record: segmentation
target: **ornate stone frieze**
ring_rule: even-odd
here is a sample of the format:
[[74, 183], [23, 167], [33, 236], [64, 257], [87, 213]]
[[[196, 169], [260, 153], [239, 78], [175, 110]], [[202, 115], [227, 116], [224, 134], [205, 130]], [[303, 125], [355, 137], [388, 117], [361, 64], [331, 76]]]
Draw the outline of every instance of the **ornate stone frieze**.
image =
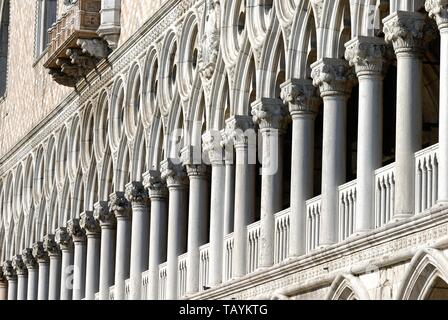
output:
[[73, 241], [71, 236], [67, 229], [68, 228], [62, 227], [57, 229], [55, 235], [55, 239], [56, 243], [60, 246], [61, 250], [70, 250], [73, 244]]
[[127, 199], [124, 192], [113, 192], [109, 197], [109, 205], [110, 211], [114, 212], [117, 219], [128, 219], [130, 218], [131, 210], [131, 205]]
[[8, 279], [7, 280], [13, 279], [17, 277], [16, 271], [12, 263], [12, 261], [8, 260], [3, 262], [2, 268], [4, 276]]
[[205, 19], [204, 30], [198, 52], [198, 57], [199, 71], [204, 79], [208, 80], [211, 79], [215, 71], [218, 57], [220, 42], [220, 0], [206, 0]]
[[128, 199], [132, 206], [137, 205], [147, 205], [149, 197], [148, 192], [145, 188], [142, 182], [136, 181], [127, 184], [126, 187], [126, 198]]
[[21, 255], [15, 255], [12, 261], [12, 265], [15, 270], [17, 275], [23, 276], [27, 275], [28, 271], [27, 267], [24, 262]]
[[267, 129], [271, 129], [278, 130], [282, 133], [286, 128], [288, 117], [288, 113], [287, 108], [283, 101], [279, 99], [273, 99], [263, 98], [254, 102], [251, 107], [252, 108], [251, 112], [253, 119], [254, 123], [258, 125], [261, 130]]
[[31, 248], [27, 248], [22, 251], [22, 257], [23, 261], [28, 269], [36, 269], [38, 266], [36, 258], [33, 255], [33, 251]]
[[223, 140], [222, 137], [221, 132], [216, 130], [209, 130], [202, 135], [203, 146], [203, 150], [208, 156], [209, 161], [212, 165], [222, 165], [224, 161], [225, 156], [223, 147], [221, 144]]
[[393, 44], [396, 55], [405, 54], [422, 54], [423, 51], [426, 44], [434, 38], [437, 34], [437, 29], [433, 21], [427, 18], [422, 14], [417, 12], [397, 11], [383, 20], [384, 26], [385, 42]]
[[352, 68], [346, 60], [329, 58], [324, 58], [311, 65], [313, 82], [314, 86], [319, 87], [322, 97], [329, 96], [334, 96], [338, 95], [349, 96], [352, 88], [356, 81], [356, 77]]
[[448, 28], [448, 0], [426, 0], [425, 4], [425, 8], [431, 18], [435, 19], [436, 22], [440, 30]]
[[292, 117], [297, 114], [310, 113], [314, 115], [317, 114], [319, 106], [321, 105], [321, 99], [319, 95], [319, 90], [313, 84], [312, 80], [306, 79], [290, 79], [281, 85], [281, 97], [285, 105], [289, 105], [289, 111]]
[[157, 199], [166, 199], [168, 195], [168, 192], [166, 182], [161, 177], [161, 175], [159, 171], [152, 170], [145, 173], [144, 172], [143, 178], [143, 182], [144, 186], [148, 189], [150, 199], [152, 200]]
[[255, 133], [253, 120], [251, 116], [236, 115], [226, 120], [226, 133], [227, 139], [231, 140], [236, 148], [241, 147], [245, 148], [249, 146], [255, 147], [256, 143], [256, 133]]
[[85, 230], [81, 227], [79, 219], [72, 219], [67, 222], [67, 229], [68, 233], [72, 236], [73, 242], [82, 242], [86, 241], [86, 237]]
[[55, 240], [55, 235], [50, 234], [45, 236], [44, 237], [43, 245], [45, 250], [46, 251], [47, 251], [50, 257], [60, 255], [60, 249], [56, 241]]
[[40, 263], [48, 263], [49, 259], [48, 253], [44, 248], [43, 242], [37, 242], [33, 244], [33, 252], [32, 250], [33, 255], [39, 264]]
[[80, 225], [85, 231], [87, 236], [96, 236], [100, 234], [100, 226], [98, 222], [95, 218], [93, 214], [93, 212], [87, 211], [80, 214]]
[[182, 165], [176, 161], [172, 159], [166, 159], [160, 163], [161, 169], [161, 176], [167, 183], [168, 188], [185, 188], [188, 184], [188, 178], [184, 169]]
[[349, 62], [350, 66], [355, 67], [356, 73], [360, 76], [368, 74], [380, 74], [385, 72], [387, 60], [391, 55], [389, 48], [383, 39], [376, 37], [365, 37], [359, 36], [346, 43], [345, 59]]
[[116, 226], [116, 218], [114, 212], [115, 211], [110, 210], [108, 202], [104, 201], [101, 201], [94, 204], [94, 216], [97, 221], [99, 221], [101, 227], [104, 228], [112, 228]]

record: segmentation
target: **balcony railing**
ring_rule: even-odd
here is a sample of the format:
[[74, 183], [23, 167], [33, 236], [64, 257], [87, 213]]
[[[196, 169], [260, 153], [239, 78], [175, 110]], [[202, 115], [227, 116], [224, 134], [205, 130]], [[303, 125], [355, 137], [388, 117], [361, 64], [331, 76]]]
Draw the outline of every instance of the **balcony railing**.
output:
[[188, 277], [187, 270], [187, 253], [184, 254], [178, 257], [178, 287], [177, 285], [178, 291], [178, 298], [180, 298], [184, 296], [186, 292], [187, 280], [187, 275]]
[[223, 276], [223, 280], [224, 282], [229, 281], [232, 277], [233, 252], [234, 246], [234, 242], [233, 233], [226, 235], [224, 239], [224, 259]]
[[306, 230], [307, 236], [307, 243], [306, 245], [307, 249], [307, 253], [317, 248], [319, 244], [320, 225], [321, 205], [321, 195], [306, 202], [306, 209], [307, 221], [306, 225], [307, 231]]
[[159, 273], [158, 290], [158, 294], [159, 300], [165, 300], [166, 298], [166, 291], [167, 271], [167, 264], [165, 261], [165, 263], [159, 266]]
[[143, 300], [147, 300], [148, 293], [149, 277], [149, 271], [144, 271], [142, 275], [142, 286], [141, 299]]
[[95, 292], [94, 300], [100, 300], [100, 294], [98, 291], [96, 294]]
[[394, 208], [395, 190], [395, 162], [385, 167], [379, 169], [375, 171], [375, 227], [377, 228], [382, 226], [386, 224], [391, 220], [393, 213]]
[[247, 273], [252, 273], [258, 269], [259, 261], [260, 238], [261, 234], [261, 222], [257, 221], [247, 227]]
[[339, 187], [339, 235], [340, 241], [342, 241], [349, 237], [354, 232], [354, 228], [356, 212], [356, 180], [350, 182]]
[[288, 258], [289, 245], [290, 229], [290, 209], [288, 209], [275, 214], [275, 235], [274, 258], [274, 263], [279, 263]]
[[209, 252], [209, 248], [210, 246], [211, 245], [207, 244], [200, 247], [200, 259], [199, 280], [199, 290], [202, 291], [209, 287], [209, 279], [210, 267]]
[[415, 184], [416, 188], [415, 201], [415, 212], [418, 213], [422, 212], [430, 208], [436, 203], [438, 190], [437, 191], [438, 181], [438, 144], [429, 147], [416, 153], [415, 158], [415, 168], [416, 172], [415, 177], [416, 177]]
[[125, 280], [125, 287], [124, 296], [124, 300], [130, 300], [130, 284], [131, 280], [130, 279], [126, 279], [128, 280]]
[[100, 11], [101, 9], [101, 0], [79, 0], [72, 4], [68, 9], [53, 25], [48, 31], [49, 35], [49, 43], [44, 66], [49, 69], [54, 80], [60, 84], [66, 86], [74, 87], [79, 80], [87, 75], [95, 66], [99, 60], [107, 56], [109, 51], [106, 42], [96, 33], [101, 23]]
[[115, 300], [115, 286], [111, 286], [109, 289], [109, 295], [108, 293], [109, 300]]

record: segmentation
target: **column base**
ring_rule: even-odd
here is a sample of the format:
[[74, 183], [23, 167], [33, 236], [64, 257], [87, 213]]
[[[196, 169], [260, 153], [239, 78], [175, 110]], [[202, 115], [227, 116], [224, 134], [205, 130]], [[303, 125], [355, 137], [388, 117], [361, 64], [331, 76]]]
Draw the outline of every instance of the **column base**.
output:
[[371, 229], [365, 229], [356, 231], [347, 238], [346, 240], [350, 240], [367, 234], [368, 233], [370, 233], [373, 229], [373, 228]]
[[415, 215], [412, 213], [402, 213], [394, 215], [391, 219], [387, 224], [388, 225], [403, 221], [404, 220], [408, 219], [413, 217]]

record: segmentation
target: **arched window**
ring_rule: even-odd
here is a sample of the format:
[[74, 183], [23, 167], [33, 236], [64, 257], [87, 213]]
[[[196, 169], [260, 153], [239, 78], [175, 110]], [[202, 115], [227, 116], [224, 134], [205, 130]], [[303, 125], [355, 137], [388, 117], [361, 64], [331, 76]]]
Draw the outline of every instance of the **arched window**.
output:
[[57, 14], [57, 0], [37, 0], [37, 13], [36, 36], [36, 57], [40, 56], [46, 48], [48, 44], [48, 30], [56, 20]]
[[9, 40], [9, 27], [10, 5], [10, 0], [4, 0], [0, 2], [0, 10], [1, 14], [0, 29], [0, 96], [4, 96], [6, 92], [7, 74], [7, 68]]

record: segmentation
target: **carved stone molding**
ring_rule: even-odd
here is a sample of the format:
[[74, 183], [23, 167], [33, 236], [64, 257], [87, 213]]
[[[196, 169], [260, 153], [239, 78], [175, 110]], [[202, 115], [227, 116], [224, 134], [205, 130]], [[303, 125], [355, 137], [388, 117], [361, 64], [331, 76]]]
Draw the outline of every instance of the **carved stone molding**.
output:
[[204, 31], [199, 45], [198, 56], [199, 71], [204, 79], [208, 80], [211, 79], [214, 73], [218, 59], [220, 40], [220, 0], [206, 0], [205, 5], [206, 16], [205, 18]]
[[50, 234], [45, 236], [44, 237], [43, 245], [45, 250], [46, 251], [47, 251], [50, 257], [60, 255], [60, 249], [56, 241], [55, 240], [55, 235]]
[[316, 115], [321, 104], [321, 99], [319, 93], [319, 89], [314, 86], [312, 80], [306, 79], [293, 79], [288, 80], [281, 85], [281, 97], [285, 104], [289, 105], [289, 111], [292, 117], [298, 114], [309, 114]]
[[58, 243], [61, 249], [61, 250], [66, 251], [71, 249], [73, 244], [73, 241], [71, 236], [67, 229], [68, 228], [62, 227], [58, 229], [57, 228], [55, 235], [55, 239], [56, 243]]
[[253, 122], [259, 126], [261, 130], [270, 129], [278, 130], [282, 133], [286, 129], [288, 117], [288, 113], [287, 108], [283, 101], [279, 99], [274, 99], [262, 98], [252, 103], [251, 111]]
[[340, 95], [345, 96], [349, 96], [352, 88], [356, 81], [356, 77], [352, 68], [346, 60], [329, 58], [324, 58], [311, 65], [313, 82], [314, 86], [319, 87], [320, 91], [322, 97], [329, 96], [336, 96]]
[[425, 4], [425, 8], [428, 13], [429, 13], [429, 17], [435, 19], [436, 22], [440, 30], [448, 28], [448, 0], [426, 0]]
[[160, 165], [161, 169], [161, 176], [167, 183], [168, 188], [171, 189], [181, 188], [182, 189], [188, 187], [188, 178], [184, 169], [181, 163], [178, 163], [178, 161], [173, 159], [167, 159], [162, 161]]
[[4, 276], [9, 280], [16, 279], [17, 276], [15, 268], [13, 266], [12, 261], [8, 260], [3, 262], [2, 268]]
[[113, 192], [109, 197], [109, 207], [111, 212], [114, 212], [116, 218], [119, 219], [129, 219], [131, 214], [131, 205], [127, 199], [124, 192]]
[[350, 66], [355, 67], [355, 70], [358, 76], [367, 75], [379, 75], [385, 72], [387, 60], [391, 55], [389, 48], [383, 39], [376, 37], [365, 37], [359, 36], [346, 43], [345, 59], [349, 62]]
[[114, 228], [116, 225], [116, 218], [114, 212], [115, 211], [110, 210], [108, 202], [104, 201], [101, 201], [94, 204], [94, 216], [97, 221], [99, 221], [101, 229], [102, 228]]
[[100, 228], [98, 221], [94, 218], [93, 212], [87, 211], [80, 214], [80, 225], [86, 232], [87, 237], [92, 236], [99, 236], [101, 231]]
[[155, 200], [157, 199], [162, 200], [166, 199], [168, 195], [168, 191], [166, 183], [162, 178], [160, 172], [153, 170], [143, 173], [143, 182], [144, 186], [148, 189], [150, 199]]
[[417, 12], [397, 11], [390, 15], [383, 20], [385, 39], [387, 43], [393, 44], [396, 55], [405, 54], [415, 54], [420, 55], [422, 54], [426, 44], [430, 42], [437, 34], [437, 28], [431, 19], [427, 18], [422, 14]]
[[34, 256], [38, 263], [48, 263], [49, 259], [48, 253], [45, 251], [44, 247], [43, 242], [37, 242], [33, 244], [33, 246], [32, 250]]
[[38, 266], [37, 260], [36, 259], [33, 255], [33, 251], [31, 248], [27, 248], [22, 251], [22, 257], [23, 261], [28, 269], [36, 269]]
[[81, 227], [79, 219], [72, 219], [67, 222], [67, 229], [68, 233], [72, 236], [73, 242], [84, 242], [86, 241], [86, 237], [85, 230]]
[[131, 204], [132, 206], [137, 205], [148, 205], [148, 201], [149, 197], [148, 192], [145, 188], [142, 182], [136, 181], [127, 184], [126, 187], [126, 197]]

